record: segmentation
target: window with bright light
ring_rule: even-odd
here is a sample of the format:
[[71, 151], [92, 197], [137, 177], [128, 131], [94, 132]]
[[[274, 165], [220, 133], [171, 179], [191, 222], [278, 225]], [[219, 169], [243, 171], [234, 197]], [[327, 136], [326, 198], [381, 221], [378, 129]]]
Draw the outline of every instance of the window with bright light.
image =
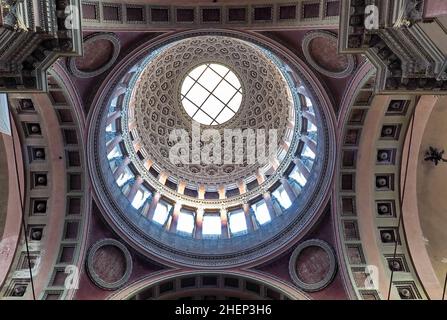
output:
[[121, 150], [119, 146], [115, 146], [107, 156], [108, 160], [121, 156], [122, 156], [122, 154]]
[[306, 96], [305, 99], [306, 102], [306, 106], [310, 107], [311, 105], [312, 107], [312, 102], [309, 97]]
[[121, 187], [127, 182], [131, 179], [135, 177], [134, 176], [130, 169], [127, 166], [124, 171], [118, 178], [116, 181], [118, 186]]
[[113, 122], [109, 124], [106, 128], [106, 132], [114, 132], [118, 131], [116, 129], [116, 123], [115, 121], [111, 121]]
[[307, 131], [310, 132], [315, 132], [317, 131], [317, 127], [311, 122], [309, 120], [308, 125]]
[[302, 153], [303, 156], [313, 159], [315, 159], [315, 154], [306, 144], [305, 146]]
[[164, 225], [166, 222], [168, 218], [170, 209], [171, 209], [171, 206], [163, 202], [158, 202], [154, 212], [153, 221], [161, 225]]
[[184, 109], [191, 118], [200, 123], [206, 125], [217, 125], [225, 122], [232, 118], [239, 109], [242, 99], [242, 89], [241, 84], [237, 76], [228, 68], [222, 65], [209, 63], [201, 65], [192, 70], [186, 77], [183, 82], [181, 90], [181, 98]]
[[140, 209], [149, 197], [151, 193], [144, 188], [140, 188], [137, 192], [132, 202], [132, 206], [136, 209]]
[[286, 209], [290, 207], [292, 203], [287, 193], [282, 185], [278, 187], [272, 194], [278, 201], [284, 209]]
[[219, 215], [204, 215], [203, 217], [202, 232], [203, 235], [220, 235], [221, 233], [221, 219]]
[[236, 210], [238, 211], [231, 212], [229, 215], [229, 225], [231, 234], [236, 234], [241, 233], [247, 231], [247, 226], [246, 221], [245, 214], [243, 210]]
[[261, 201], [253, 205], [252, 207], [255, 213], [255, 216], [257, 220], [261, 225], [271, 221], [271, 219], [269, 211], [267, 205], [264, 200]]
[[179, 231], [185, 233], [192, 234], [195, 224], [194, 217], [193, 213], [187, 211], [181, 210], [178, 217], [177, 227], [177, 231]]
[[[118, 95], [115, 94], [115, 95], [110, 102], [110, 109], [114, 109], [116, 107], [118, 99]], [[109, 113], [111, 113], [110, 111]]]
[[307, 180], [304, 176], [298, 169], [296, 166], [291, 173], [290, 176], [290, 177], [297, 182], [300, 186], [304, 186], [307, 182]]

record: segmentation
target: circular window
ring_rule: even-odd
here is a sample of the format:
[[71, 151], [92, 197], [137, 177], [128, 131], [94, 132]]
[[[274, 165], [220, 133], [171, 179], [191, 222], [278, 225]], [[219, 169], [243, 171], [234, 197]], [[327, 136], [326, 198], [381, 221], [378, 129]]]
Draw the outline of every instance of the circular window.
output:
[[218, 125], [227, 121], [233, 117], [239, 109], [242, 101], [242, 89], [241, 84], [237, 76], [227, 67], [220, 64], [203, 64], [193, 69], [186, 77], [183, 82], [181, 89], [181, 99], [183, 107], [189, 116], [196, 121], [204, 125]]

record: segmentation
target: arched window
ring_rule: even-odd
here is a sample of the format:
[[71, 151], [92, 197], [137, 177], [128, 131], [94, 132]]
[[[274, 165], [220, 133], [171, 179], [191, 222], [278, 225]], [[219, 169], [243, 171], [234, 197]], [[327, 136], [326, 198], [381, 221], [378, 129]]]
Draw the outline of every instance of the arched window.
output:
[[292, 202], [284, 188], [285, 187], [281, 185], [272, 193], [273, 197], [275, 197], [278, 201], [281, 206], [285, 209], [287, 209], [291, 206]]
[[246, 233], [247, 229], [247, 226], [244, 211], [240, 209], [240, 210], [233, 211], [229, 213], [229, 225], [231, 234], [234, 235]]
[[116, 182], [119, 187], [122, 187], [125, 183], [129, 181], [130, 179], [135, 178], [134, 175], [131, 170], [127, 167], [123, 170], [125, 171], [120, 175], [116, 181]]
[[114, 121], [112, 121], [106, 128], [106, 132], [109, 133], [115, 133], [117, 130], [116, 126], [116, 122]]
[[202, 235], [205, 236], [216, 236], [221, 234], [221, 220], [220, 215], [216, 214], [207, 214], [203, 216]]
[[119, 146], [117, 146], [119, 145], [115, 146], [107, 156], [108, 160], [110, 160], [117, 157], [121, 157], [123, 155]]
[[309, 97], [305, 96], [306, 106], [308, 107], [312, 107], [312, 102]]
[[307, 179], [304, 176], [298, 169], [298, 167], [294, 167], [294, 168], [290, 174], [290, 178], [291, 178], [294, 180], [302, 187], [307, 183]]
[[194, 214], [193, 212], [187, 210], [181, 209], [179, 214], [177, 226], [177, 231], [182, 232], [180, 233], [192, 234], [194, 230], [195, 223], [195, 219]]
[[[119, 95], [118, 96], [115, 92], [114, 95], [111, 101], [110, 102], [110, 109], [113, 110], [114, 110], [117, 104], [117, 102]], [[111, 113], [110, 111], [109, 114]]]
[[303, 149], [302, 156], [313, 159], [315, 159], [315, 154], [306, 144], [305, 147]]
[[150, 196], [151, 195], [149, 191], [145, 188], [144, 187], [140, 187], [140, 188], [137, 192], [132, 202], [132, 206], [137, 210], [141, 208], [146, 201]]
[[255, 216], [258, 222], [262, 225], [266, 223], [271, 221], [271, 218], [267, 205], [264, 200], [262, 200], [252, 205], [252, 209], [254, 210]]
[[309, 132], [317, 132], [317, 128], [312, 122], [308, 121], [308, 125], [307, 130]]
[[172, 207], [172, 206], [167, 203], [163, 202], [164, 201], [159, 201], [157, 204], [153, 217], [153, 221], [161, 225], [164, 225], [166, 222], [169, 216], [169, 213]]

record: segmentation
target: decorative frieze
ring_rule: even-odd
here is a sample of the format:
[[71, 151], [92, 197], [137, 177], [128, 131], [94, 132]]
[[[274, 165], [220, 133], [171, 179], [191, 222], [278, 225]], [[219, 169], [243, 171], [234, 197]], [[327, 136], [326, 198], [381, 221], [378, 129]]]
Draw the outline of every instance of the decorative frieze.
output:
[[324, 25], [328, 28], [337, 27], [339, 0], [316, 1], [298, 1], [294, 2], [286, 1], [278, 3], [274, 2], [263, 4], [247, 1], [243, 4], [224, 5], [219, 3], [210, 3], [206, 5], [167, 5], [162, 1], [158, 4], [126, 4], [110, 1], [92, 1], [82, 1], [83, 23], [84, 29], [94, 30], [100, 28], [106, 23], [109, 29], [140, 30], [166, 30], [190, 27], [225, 27], [234, 28], [240, 27], [255, 30], [294, 28], [301, 28]]

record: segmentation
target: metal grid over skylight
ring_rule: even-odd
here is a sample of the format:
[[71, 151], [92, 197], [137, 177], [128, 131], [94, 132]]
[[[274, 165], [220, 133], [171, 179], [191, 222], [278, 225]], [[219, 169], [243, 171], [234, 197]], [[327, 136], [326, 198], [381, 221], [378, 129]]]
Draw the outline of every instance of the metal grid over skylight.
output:
[[238, 77], [228, 68], [222, 65], [209, 63], [201, 65], [192, 70], [186, 77], [182, 84], [181, 93], [181, 98], [184, 109], [191, 118], [200, 123], [206, 125], [219, 125], [231, 119], [239, 109], [242, 99], [242, 88]]

